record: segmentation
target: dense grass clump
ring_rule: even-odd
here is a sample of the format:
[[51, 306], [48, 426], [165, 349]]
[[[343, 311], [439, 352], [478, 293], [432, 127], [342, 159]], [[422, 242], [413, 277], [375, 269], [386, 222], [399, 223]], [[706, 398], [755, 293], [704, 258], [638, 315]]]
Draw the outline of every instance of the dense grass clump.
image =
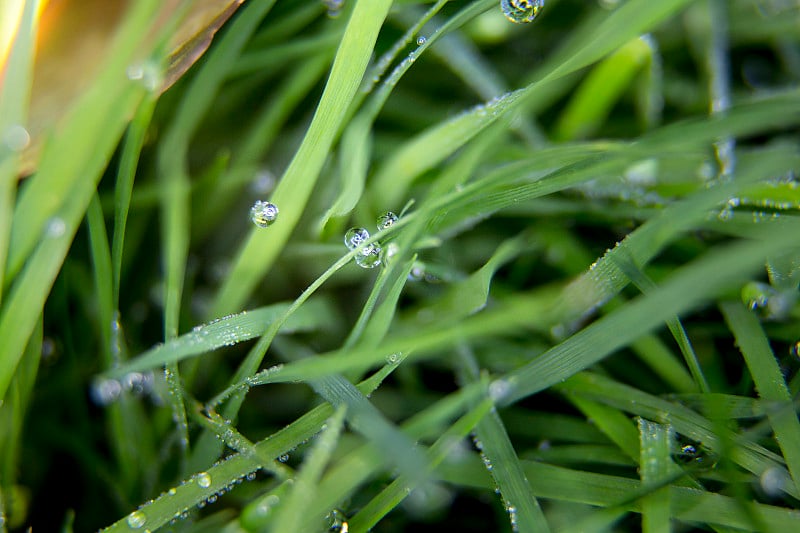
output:
[[[47, 62], [83, 68], [66, 48], [51, 54], [36, 1], [20, 2], [19, 22], [0, 89], [0, 531], [326, 531], [687, 531], [791, 531], [800, 529], [800, 428], [795, 401], [800, 390], [800, 185], [800, 6], [779, 0], [549, 0], [545, 3], [520, 0], [258, 0], [198, 3], [141, 0], [127, 4], [79, 85], [42, 82]], [[89, 32], [90, 19], [62, 17], [67, 33]]]

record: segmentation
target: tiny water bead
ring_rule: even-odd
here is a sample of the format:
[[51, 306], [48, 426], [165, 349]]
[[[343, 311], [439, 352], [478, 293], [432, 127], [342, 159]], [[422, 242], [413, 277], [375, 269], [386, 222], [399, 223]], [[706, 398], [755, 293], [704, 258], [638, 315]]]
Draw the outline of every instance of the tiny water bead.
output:
[[31, 136], [26, 128], [18, 124], [9, 126], [8, 128], [3, 136], [3, 142], [7, 148], [15, 152], [21, 152], [29, 146], [31, 140]]
[[342, 511], [338, 509], [334, 509], [327, 515], [329, 529], [328, 530], [329, 532], [348, 533], [349, 528], [346, 515]]
[[146, 516], [143, 512], [139, 511], [134, 511], [128, 516], [127, 521], [128, 526], [133, 529], [141, 529], [145, 525], [146, 521]]
[[379, 216], [376, 220], [376, 226], [379, 231], [387, 229], [393, 225], [398, 221], [399, 217], [394, 213], [388, 210], [387, 212]]
[[420, 46], [424, 45], [427, 41], [426, 37], [422, 36], [420, 36], [419, 38], [418, 36], [416, 43]]
[[363, 248], [360, 253], [356, 254], [355, 259], [356, 264], [362, 268], [369, 269], [375, 268], [381, 264], [381, 255], [382, 249], [376, 242], [375, 244], [371, 244]]
[[544, 4], [544, 0], [501, 0], [500, 4], [502, 11], [506, 18], [512, 22], [521, 24], [532, 22], [539, 14], [543, 8]]
[[800, 340], [798, 340], [798, 341], [792, 344], [789, 349], [789, 352], [792, 357], [800, 359]]
[[276, 221], [279, 211], [278, 207], [270, 202], [258, 200], [250, 210], [250, 218], [255, 225], [261, 228], [265, 228], [270, 226]]
[[325, 8], [326, 6], [328, 18], [335, 18], [339, 16], [343, 7], [345, 0], [321, 0]]
[[354, 250], [371, 236], [366, 229], [358, 227], [353, 227], [346, 231], [344, 238], [344, 245], [350, 250]]
[[210, 487], [212, 480], [210, 475], [206, 472], [202, 472], [196, 475], [196, 480], [198, 485], [202, 488], [206, 488]]

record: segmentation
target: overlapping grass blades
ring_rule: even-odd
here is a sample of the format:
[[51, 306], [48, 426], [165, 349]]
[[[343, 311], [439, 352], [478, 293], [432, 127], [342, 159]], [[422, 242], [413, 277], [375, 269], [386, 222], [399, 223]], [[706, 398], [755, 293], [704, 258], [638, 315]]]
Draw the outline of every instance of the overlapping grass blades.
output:
[[[798, 72], [791, 53], [800, 41], [798, 10], [773, 3], [630, 0], [615, 6], [552, 0], [535, 24], [516, 28], [501, 18], [496, 2], [352, 0], [330, 19], [319, 2], [246, 2], [192, 73], [162, 97], [123, 75], [142, 52], [157, 63], [164, 49], [138, 38], [160, 13], [156, 2], [138, 2], [125, 18], [107, 67], [48, 140], [38, 173], [17, 185], [16, 160], [2, 137], [10, 126], [24, 122], [33, 34], [21, 33], [11, 67], [18, 75], [0, 91], [0, 271], [3, 288], [0, 312], [0, 532], [7, 516], [45, 531], [40, 469], [27, 467], [69, 455], [87, 488], [75, 529], [108, 526], [107, 531], [152, 530], [309, 531], [333, 529], [401, 531], [438, 521], [454, 529], [671, 531], [672, 527], [788, 531], [798, 528], [800, 424], [797, 417], [798, 287]], [[280, 217], [270, 228], [253, 229], [245, 214], [254, 197], [278, 204]], [[359, 249], [346, 251], [339, 235], [349, 223], [368, 226], [373, 234]], [[352, 262], [369, 244], [383, 247], [380, 269], [363, 270]], [[110, 405], [87, 406], [90, 383], [119, 388]], [[389, 228], [371, 230], [376, 214], [404, 206], [401, 218]], [[743, 59], [754, 47], [776, 59], [761, 72]], [[29, 510], [8, 503], [30, 487], [37, 494]], [[762, 292], [740, 303], [740, 288], [755, 280]], [[711, 12], [731, 20], [709, 30]], [[155, 377], [144, 391], [133, 384], [143, 375]], [[256, 175], [281, 174], [274, 186]], [[54, 497], [52, 516], [67, 514]], [[86, 239], [73, 241], [85, 220]]]

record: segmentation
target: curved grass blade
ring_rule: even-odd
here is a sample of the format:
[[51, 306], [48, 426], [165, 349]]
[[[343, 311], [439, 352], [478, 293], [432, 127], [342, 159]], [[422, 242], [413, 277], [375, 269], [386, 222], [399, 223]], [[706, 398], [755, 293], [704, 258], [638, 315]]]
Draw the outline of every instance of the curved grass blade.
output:
[[357, 0], [335, 58], [328, 81], [304, 140], [272, 195], [272, 200], [281, 210], [281, 219], [266, 232], [253, 231], [238, 253], [230, 274], [219, 291], [211, 308], [211, 316], [219, 316], [238, 309], [257, 283], [269, 269], [284, 246], [299, 220], [332, 144], [339, 131], [349, 106], [360, 84], [383, 21], [391, 5], [391, 0]]
[[[6, 35], [3, 35], [0, 50], [0, 135], [4, 141], [0, 144], [0, 304], [3, 300], [3, 292], [6, 285], [5, 274], [12, 224], [17, 183], [21, 155], [9, 145], [9, 135], [15, 133], [23, 137], [19, 140], [29, 142], [29, 134], [22, 126], [27, 123], [27, 114], [31, 91], [35, 42], [38, 29], [39, 0], [25, 1], [21, 11], [17, 33], [9, 32], [9, 40], [13, 35], [13, 44], [6, 42]], [[5, 47], [7, 43], [11, 45], [6, 62]], [[2, 15], [11, 17], [9, 10]]]

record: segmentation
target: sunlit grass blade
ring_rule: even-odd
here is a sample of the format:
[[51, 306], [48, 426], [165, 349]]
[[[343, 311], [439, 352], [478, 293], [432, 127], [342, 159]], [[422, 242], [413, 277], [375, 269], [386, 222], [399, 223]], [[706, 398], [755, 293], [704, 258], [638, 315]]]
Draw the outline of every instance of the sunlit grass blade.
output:
[[0, 86], [0, 137], [3, 141], [0, 145], [0, 302], [3, 302], [3, 293], [7, 283], [5, 277], [15, 200], [20, 156], [18, 152], [26, 147], [30, 140], [30, 135], [24, 127], [27, 120], [27, 112], [31, 89], [35, 41], [38, 30], [38, 22], [39, 0], [24, 2], [17, 28], [7, 58], [0, 57], [3, 61], [0, 65], [0, 78], [3, 82]]
[[253, 231], [240, 249], [230, 274], [221, 288], [211, 308], [211, 316], [219, 316], [239, 309], [258, 281], [270, 268], [285, 244], [300, 218], [330, 148], [338, 133], [348, 107], [360, 84], [377, 37], [378, 32], [391, 4], [391, 0], [359, 0], [355, 5], [334, 61], [326, 87], [306, 136], [272, 195], [271, 201], [281, 209], [280, 219], [266, 232]]
[[585, 138], [598, 128], [607, 117], [615, 103], [649, 58], [651, 49], [643, 39], [637, 37], [620, 48], [597, 65], [578, 88], [556, 124], [553, 135], [559, 141]]
[[142, 54], [142, 35], [138, 29], [156, 17], [161, 4], [153, 1], [135, 3], [110, 52], [108, 61], [101, 74], [84, 95], [65, 115], [59, 128], [45, 143], [36, 179], [21, 194], [15, 207], [8, 264], [8, 276], [15, 276], [38, 242], [46, 232], [46, 223], [70, 202], [79, 202], [86, 206], [134, 108], [146, 92], [145, 87], [120, 75], [132, 61], [134, 57]]

